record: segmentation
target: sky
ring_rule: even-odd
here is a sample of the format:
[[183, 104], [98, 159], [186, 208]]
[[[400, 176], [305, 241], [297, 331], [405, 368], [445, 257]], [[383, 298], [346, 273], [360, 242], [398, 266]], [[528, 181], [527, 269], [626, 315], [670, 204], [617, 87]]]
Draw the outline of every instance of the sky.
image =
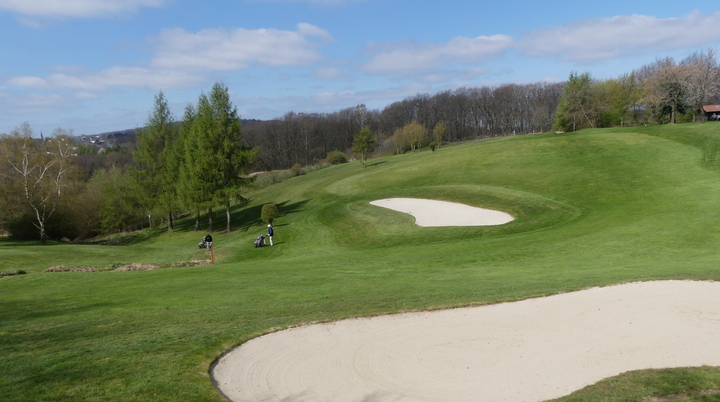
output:
[[159, 91], [163, 92], [178, 120], [188, 104], [193, 104], [217, 82], [226, 84], [242, 119], [278, 119], [287, 113], [329, 113], [361, 104], [375, 110], [416, 94], [432, 94], [457, 88], [565, 81], [571, 72], [588, 72], [596, 79], [615, 78], [660, 58], [671, 56], [679, 61], [695, 52], [719, 47], [720, 37], [720, 5], [711, 1], [607, 0], [602, 2], [505, 0], [501, 1], [357, 0], [0, 0], [0, 133], [8, 133], [25, 122], [46, 135], [61, 127], [81, 136], [144, 126]]

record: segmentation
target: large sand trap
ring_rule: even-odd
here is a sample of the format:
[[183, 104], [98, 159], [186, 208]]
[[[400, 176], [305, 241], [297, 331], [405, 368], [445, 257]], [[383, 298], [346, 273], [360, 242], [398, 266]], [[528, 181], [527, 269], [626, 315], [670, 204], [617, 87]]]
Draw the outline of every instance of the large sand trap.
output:
[[254, 339], [223, 355], [212, 372], [221, 391], [234, 401], [305, 401], [309, 402], [410, 401], [540, 401], [561, 396], [610, 376], [637, 369], [720, 364], [720, 282], [660, 281], [612, 286], [510, 303], [468, 308], [355, 319], [289, 329]]
[[370, 204], [410, 214], [415, 217], [417, 225], [426, 227], [449, 226], [484, 226], [501, 225], [509, 222], [514, 219], [511, 215], [498, 211], [474, 207], [463, 204], [444, 201], [409, 198], [391, 198], [369, 202]]

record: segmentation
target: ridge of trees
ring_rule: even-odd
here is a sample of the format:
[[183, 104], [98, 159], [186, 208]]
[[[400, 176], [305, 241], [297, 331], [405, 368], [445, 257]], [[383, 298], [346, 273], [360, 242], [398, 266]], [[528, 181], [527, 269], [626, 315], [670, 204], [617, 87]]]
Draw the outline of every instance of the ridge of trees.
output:
[[331, 158], [338, 162], [354, 151], [365, 164], [373, 152], [402, 153], [426, 146], [477, 138], [557, 130], [572, 131], [584, 128], [697, 120], [704, 104], [720, 102], [720, 70], [715, 49], [693, 53], [679, 62], [665, 57], [617, 78], [596, 80], [587, 73], [571, 73], [566, 83], [505, 84], [495, 87], [460, 88], [432, 94], [419, 94], [391, 104], [380, 110], [368, 110], [364, 104], [331, 113], [290, 113], [270, 121], [242, 121], [224, 83], [216, 83], [208, 95], [201, 93], [196, 104], [188, 105], [181, 120], [172, 115], [163, 92], [159, 92], [145, 126], [134, 131], [136, 142], [108, 148], [104, 155], [93, 154], [92, 149], [75, 143], [70, 131], [58, 129], [50, 139], [35, 139], [29, 123], [0, 136], [0, 227], [19, 237], [84, 238], [99, 233], [140, 228], [158, 221], [172, 231], [176, 215], [189, 212], [195, 215], [195, 230], [200, 230], [200, 214], [207, 213], [209, 231], [213, 231], [213, 207], [225, 208], [227, 232], [231, 230], [231, 204], [244, 201], [243, 194], [251, 185], [252, 170], [300, 169]]
[[579, 74], [573, 71], [564, 86], [562, 96], [556, 113], [554, 130], [573, 131], [585, 128], [620, 126], [628, 124], [666, 123], [676, 123], [679, 115], [685, 120], [697, 121], [698, 117], [703, 118], [701, 108], [710, 102], [715, 103], [720, 102], [720, 70], [715, 49], [711, 48], [704, 51], [695, 52], [678, 63], [671, 57], [661, 58], [634, 71], [616, 78], [595, 81], [588, 73]]

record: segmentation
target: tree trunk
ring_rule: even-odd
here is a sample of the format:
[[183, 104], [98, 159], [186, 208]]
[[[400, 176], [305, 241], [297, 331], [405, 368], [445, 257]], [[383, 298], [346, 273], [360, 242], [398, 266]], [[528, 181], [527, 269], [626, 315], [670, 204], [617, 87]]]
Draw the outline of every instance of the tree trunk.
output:
[[170, 210], [168, 213], [168, 224], [167, 231], [169, 232], [174, 230], [173, 223], [172, 213]]
[[212, 207], [209, 207], [208, 210], [208, 230], [209, 232], [213, 232], [213, 216]]
[[226, 201], [226, 220], [227, 222], [226, 229], [229, 234], [231, 231], [231, 222], [230, 205], [230, 201]]
[[195, 230], [194, 228], [195, 231], [199, 231], [200, 229], [200, 208], [196, 209]]

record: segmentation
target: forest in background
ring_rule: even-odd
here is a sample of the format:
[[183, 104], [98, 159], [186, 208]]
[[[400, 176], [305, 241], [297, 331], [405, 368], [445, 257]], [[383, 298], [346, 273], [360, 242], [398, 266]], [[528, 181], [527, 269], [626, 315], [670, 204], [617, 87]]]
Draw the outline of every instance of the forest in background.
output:
[[[101, 149], [78, 143], [70, 130], [57, 129], [50, 138], [37, 139], [28, 122], [0, 138], [0, 229], [20, 239], [53, 239], [81, 240], [103, 233], [132, 230], [160, 224], [173, 231], [173, 217], [183, 214], [195, 215], [195, 229], [213, 231], [213, 207], [225, 210], [225, 230], [231, 231], [230, 207], [244, 201], [243, 195], [255, 186], [269, 183], [267, 179], [259, 180], [256, 172], [285, 170], [284, 175], [272, 174], [270, 181], [298, 174], [324, 164], [341, 162], [362, 148], [363, 163], [368, 154], [396, 154], [471, 139], [550, 131], [571, 131], [587, 128], [684, 122], [707, 119], [701, 106], [720, 102], [720, 72], [715, 48], [693, 54], [678, 62], [668, 56], [614, 79], [595, 80], [589, 73], [572, 73], [565, 83], [506, 84], [494, 87], [459, 88], [434, 94], [418, 94], [374, 111], [361, 104], [331, 113], [289, 113], [270, 121], [247, 121], [243, 124], [224, 84], [216, 83], [209, 95], [201, 94], [197, 103], [188, 105], [181, 119], [173, 116], [161, 91], [144, 127], [137, 130], [136, 140]], [[361, 131], [366, 144], [357, 144]], [[201, 214], [208, 222], [201, 226]]]

